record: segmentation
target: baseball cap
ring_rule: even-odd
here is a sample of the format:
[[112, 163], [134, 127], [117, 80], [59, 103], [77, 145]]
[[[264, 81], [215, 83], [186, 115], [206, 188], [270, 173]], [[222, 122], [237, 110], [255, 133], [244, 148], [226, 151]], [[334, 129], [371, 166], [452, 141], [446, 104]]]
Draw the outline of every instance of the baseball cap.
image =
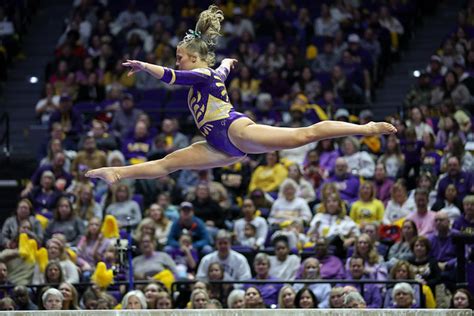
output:
[[341, 108], [337, 110], [334, 116], [334, 117], [336, 120], [342, 117], [347, 117], [348, 119], [350, 115], [348, 110], [343, 108]]
[[180, 204], [180, 209], [187, 209], [191, 210], [194, 209], [193, 204], [191, 202], [185, 201]]

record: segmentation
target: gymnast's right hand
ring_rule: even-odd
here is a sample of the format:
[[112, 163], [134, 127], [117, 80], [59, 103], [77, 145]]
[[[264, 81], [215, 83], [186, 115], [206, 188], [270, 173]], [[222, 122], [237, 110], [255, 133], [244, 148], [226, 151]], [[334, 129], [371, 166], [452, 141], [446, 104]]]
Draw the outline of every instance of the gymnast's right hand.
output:
[[114, 167], [106, 167], [104, 168], [95, 169], [87, 171], [85, 175], [85, 176], [91, 178], [98, 178], [103, 180], [109, 184], [113, 184], [119, 181], [120, 181], [120, 176], [116, 171]]
[[124, 66], [129, 67], [131, 68], [127, 75], [128, 76], [130, 76], [138, 72], [146, 69], [146, 67], [145, 63], [137, 60], [128, 60], [125, 62], [121, 64]]

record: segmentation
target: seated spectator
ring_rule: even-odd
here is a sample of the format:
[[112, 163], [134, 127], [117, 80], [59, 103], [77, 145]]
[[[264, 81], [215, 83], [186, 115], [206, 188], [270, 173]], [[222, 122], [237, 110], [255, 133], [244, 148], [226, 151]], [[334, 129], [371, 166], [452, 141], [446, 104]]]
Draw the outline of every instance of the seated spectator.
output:
[[302, 287], [296, 294], [295, 297], [295, 308], [302, 308], [306, 309], [317, 308], [319, 303], [317, 298], [313, 291], [306, 287]]
[[89, 222], [85, 234], [80, 239], [77, 245], [77, 265], [81, 268], [82, 272], [88, 271], [90, 272], [94, 270], [98, 262], [104, 261], [103, 257], [106, 250], [112, 243], [112, 240], [103, 237], [100, 231], [102, 222], [99, 218], [93, 217]]
[[180, 248], [179, 239], [184, 230], [186, 231], [191, 235], [193, 243], [193, 247], [202, 253], [206, 254], [212, 251], [208, 232], [203, 221], [194, 215], [194, 208], [191, 202], [182, 202], [180, 205], [179, 219], [175, 220], [170, 230], [167, 243], [168, 246], [175, 249]]
[[81, 134], [83, 130], [83, 123], [82, 116], [73, 108], [73, 104], [71, 96], [63, 93], [60, 97], [58, 109], [51, 114], [49, 121], [49, 129], [51, 130], [52, 125], [57, 122], [60, 122], [64, 130], [66, 139], [72, 143], [78, 144], [77, 143]]
[[444, 200], [439, 200], [432, 206], [432, 210], [436, 212], [443, 211], [447, 214], [451, 223], [453, 223], [457, 218], [461, 216], [462, 201], [458, 199], [456, 186], [453, 184], [449, 184], [446, 188], [444, 195]]
[[352, 286], [358, 290], [364, 298], [369, 308], [380, 308], [382, 305], [382, 297], [380, 287], [376, 285], [372, 284], [365, 284], [362, 293], [360, 284], [351, 284], [349, 280], [374, 280], [365, 274], [365, 266], [364, 259], [359, 257], [354, 256], [350, 258], [349, 257], [348, 262], [349, 268], [346, 277], [348, 284]]
[[[0, 252], [0, 262], [2, 262], [2, 268], [4, 282], [6, 280], [8, 275], [8, 281], [15, 285], [24, 285], [31, 284], [33, 273], [35, 267], [34, 263], [29, 262], [22, 257], [19, 253], [19, 234], [15, 235], [6, 246], [8, 247]], [[2, 297], [3, 292], [0, 290], [0, 297]]]
[[58, 288], [63, 295], [63, 305], [62, 310], [80, 310], [78, 303], [78, 293], [75, 287], [71, 284], [67, 282], [62, 282], [59, 286], [59, 288]]
[[359, 191], [359, 199], [352, 204], [350, 212], [350, 217], [356, 224], [360, 225], [366, 223], [381, 223], [384, 216], [384, 207], [383, 203], [379, 200], [375, 198], [375, 188], [373, 183], [369, 181], [365, 181], [365, 182], [361, 184]]
[[135, 125], [138, 118], [143, 112], [143, 111], [135, 108], [134, 98], [132, 94], [125, 93], [120, 103], [120, 107], [115, 111], [110, 127], [114, 135], [120, 138], [125, 137], [127, 134]]
[[240, 309], [244, 307], [244, 301], [245, 291], [240, 289], [234, 289], [229, 295], [227, 301], [227, 307], [231, 309]]
[[387, 177], [385, 165], [381, 163], [377, 163], [375, 169], [374, 178], [374, 182], [376, 191], [375, 198], [383, 202], [384, 206], [386, 206], [390, 198], [390, 193], [391, 189], [394, 184], [393, 180]]
[[273, 240], [273, 244], [275, 249], [275, 256], [269, 256], [270, 265], [270, 269], [269, 274], [272, 276], [282, 280], [293, 280], [296, 276], [297, 271], [301, 261], [300, 256], [293, 254], [290, 255], [290, 250], [287, 236], [278, 236]]
[[43, 125], [48, 126], [50, 117], [52, 113], [59, 109], [59, 103], [60, 95], [55, 94], [54, 87], [51, 83], [46, 83], [45, 88], [45, 96], [37, 102], [35, 108], [36, 116], [40, 121]]
[[447, 166], [447, 171], [445, 176], [440, 178], [438, 184], [437, 199], [442, 201], [448, 185], [453, 184], [456, 188], [457, 193], [460, 200], [464, 199], [466, 195], [474, 193], [474, 188], [472, 172], [466, 172], [462, 171], [459, 159], [454, 156], [448, 159]]
[[145, 286], [143, 290], [147, 303], [147, 309], [155, 309], [157, 304], [157, 302], [158, 294], [164, 291], [165, 291], [162, 285], [154, 282], [152, 282]]
[[295, 308], [295, 299], [296, 293], [292, 286], [288, 284], [282, 287], [279, 292], [278, 299], [278, 303], [277, 308], [282, 309]]
[[346, 294], [345, 294], [344, 298], [343, 305], [344, 308], [353, 309], [366, 309], [367, 305], [363, 296], [358, 292], [350, 292]]
[[423, 172], [429, 172], [435, 175], [438, 175], [440, 171], [440, 167], [441, 155], [443, 153], [435, 148], [435, 141], [434, 134], [426, 132], [423, 136], [423, 144], [421, 160], [421, 167], [420, 167]]
[[[67, 254], [65, 247], [65, 242], [63, 236], [53, 236], [53, 238], [49, 239], [46, 244], [46, 247], [48, 255], [48, 259], [50, 263], [58, 261], [61, 268], [56, 272], [61, 274], [65, 277], [61, 282], [64, 281], [74, 284], [79, 282], [79, 274], [77, 266], [70, 260]], [[45, 280], [45, 274], [48, 270], [47, 268], [44, 274], [40, 270], [38, 262], [35, 266], [33, 275], [32, 284], [39, 284], [50, 283]], [[59, 282], [51, 282], [52, 283], [61, 283]]]
[[165, 216], [168, 218], [173, 222], [179, 218], [179, 212], [178, 207], [172, 204], [171, 201], [171, 197], [170, 193], [166, 192], [161, 192], [157, 197], [156, 202], [164, 211]]
[[453, 224], [452, 228], [465, 234], [470, 235], [474, 235], [474, 195], [469, 195], [464, 198], [463, 203], [464, 214], [457, 219]]
[[253, 202], [257, 211], [261, 212], [261, 213], [263, 217], [267, 217], [273, 204], [274, 200], [272, 196], [261, 189], [255, 189], [249, 193], [250, 198]]
[[286, 179], [281, 184], [278, 197], [272, 206], [268, 219], [269, 223], [273, 225], [279, 225], [286, 221], [291, 222], [297, 220], [302, 220], [309, 224], [312, 214], [306, 201], [301, 198], [296, 196], [298, 185], [294, 180]]
[[435, 258], [430, 257], [431, 245], [430, 240], [423, 236], [417, 236], [413, 241], [411, 245], [411, 249], [414, 255], [413, 259], [409, 260], [411, 267], [414, 271], [415, 275], [415, 279], [422, 281], [428, 285], [431, 289], [434, 294], [436, 285], [441, 282], [441, 271]]
[[424, 116], [423, 113], [419, 107], [413, 107], [410, 112], [410, 118], [407, 122], [408, 127], [410, 128], [414, 128], [416, 135], [416, 140], [418, 141], [422, 141], [424, 133], [433, 133], [433, 131], [432, 127], [427, 124]]
[[251, 69], [247, 66], [243, 65], [245, 66], [240, 67], [239, 71], [235, 78], [230, 82], [229, 90], [237, 89], [241, 92], [242, 100], [243, 102], [250, 103], [254, 102], [257, 96], [260, 91], [260, 81], [252, 73]]
[[370, 238], [373, 244], [375, 249], [377, 249], [377, 251], [384, 259], [388, 253], [389, 247], [387, 244], [380, 241], [379, 230], [379, 225], [372, 223], [367, 223], [361, 226], [361, 233], [363, 234], [367, 234]]
[[191, 201], [194, 207], [194, 211], [197, 217], [203, 220], [206, 225], [208, 230], [211, 235], [215, 235], [218, 229], [224, 227], [224, 223], [225, 213], [221, 206], [214, 200], [212, 199], [210, 189], [210, 184], [206, 182], [200, 182], [196, 188], [195, 195], [195, 199]]
[[388, 135], [387, 138], [384, 152], [378, 159], [378, 163], [383, 163], [387, 172], [387, 176], [395, 180], [404, 169], [404, 157], [401, 150], [400, 146], [400, 142], [396, 135]]
[[156, 241], [152, 235], [143, 234], [138, 242], [139, 247], [142, 254], [134, 258], [132, 262], [133, 266], [134, 272], [135, 277], [139, 279], [147, 279], [148, 277], [152, 277], [166, 269], [170, 270], [174, 275], [177, 275], [176, 266], [175, 262], [171, 258], [167, 253], [159, 251], [155, 251], [156, 247]]
[[307, 66], [302, 68], [301, 74], [293, 84], [291, 88], [292, 95], [303, 94], [309, 99], [307, 100], [313, 101], [322, 95], [321, 90], [321, 83], [316, 79], [309, 66]]
[[[67, 150], [63, 148], [63, 143], [60, 139], [56, 139], [52, 138], [47, 145], [47, 151], [46, 156], [42, 157], [42, 158], [39, 164], [40, 167], [49, 166], [53, 166], [54, 158], [58, 152], [64, 154], [64, 161], [63, 168], [66, 173], [69, 173], [71, 169], [72, 158], [75, 157], [76, 153], [75, 151]], [[69, 174], [69, 180], [73, 177]]]
[[125, 295], [122, 300], [121, 305], [122, 305], [122, 309], [127, 310], [139, 310], [146, 309], [147, 307], [146, 299], [143, 293], [139, 290], [132, 290], [125, 294]]
[[470, 103], [471, 99], [470, 92], [464, 84], [460, 83], [457, 75], [454, 70], [449, 70], [444, 76], [441, 85], [436, 87], [432, 90], [430, 103], [434, 106], [438, 105], [444, 100], [449, 99], [455, 104], [461, 106], [465, 106]]
[[21, 197], [26, 197], [32, 202], [33, 208], [36, 213], [48, 218], [52, 218], [52, 212], [61, 194], [54, 186], [56, 179], [52, 171], [45, 170], [41, 176], [40, 184], [32, 188], [31, 192], [26, 195]]
[[324, 238], [320, 238], [316, 240], [315, 247], [315, 256], [320, 263], [320, 274], [322, 279], [340, 279], [344, 278], [345, 274], [344, 265], [338, 257], [329, 254], [327, 240]]
[[193, 247], [192, 239], [188, 232], [183, 232], [179, 238], [179, 243], [180, 247], [176, 248], [168, 249], [167, 253], [168, 253], [176, 264], [179, 273], [178, 277], [184, 279], [193, 277], [196, 271], [199, 258], [198, 250]]
[[398, 179], [391, 189], [391, 195], [390, 199], [387, 204], [385, 209], [383, 221], [384, 224], [391, 224], [405, 217], [412, 212], [416, 211], [416, 205], [413, 200], [408, 198], [406, 185], [404, 179]]
[[304, 164], [303, 169], [304, 176], [308, 181], [311, 185], [313, 190], [316, 190], [320, 185], [324, 178], [327, 174], [320, 166], [320, 160], [319, 153], [315, 148], [314, 150], [310, 150], [307, 154], [306, 160]]
[[155, 237], [160, 245], [167, 245], [168, 236], [172, 226], [173, 222], [166, 217], [164, 213], [163, 209], [159, 204], [154, 203], [146, 210], [145, 214], [146, 218], [152, 219], [154, 224], [155, 230]]
[[104, 167], [106, 166], [106, 154], [102, 151], [97, 148], [95, 138], [92, 136], [86, 136], [84, 140], [82, 149], [78, 153], [72, 164], [71, 169], [73, 176], [76, 176], [77, 170], [79, 169], [78, 165], [83, 165], [88, 167], [88, 169], [94, 169]]
[[[91, 127], [87, 135], [94, 138], [96, 143], [97, 149], [106, 153], [110, 151], [117, 150], [118, 146], [116, 137], [108, 132], [109, 130], [109, 126], [106, 122], [97, 119], [93, 119], [91, 123]], [[80, 141], [79, 148], [83, 144], [87, 137], [87, 136]]]
[[339, 191], [342, 199], [349, 203], [354, 203], [357, 199], [357, 195], [359, 191], [359, 179], [355, 176], [348, 172], [348, 164], [344, 157], [339, 157], [336, 161], [334, 174], [326, 179], [324, 183], [335, 183], [337, 188]]
[[360, 142], [354, 137], [350, 136], [343, 139], [341, 148], [343, 155], [347, 163], [351, 168], [350, 172], [354, 175], [359, 176], [366, 178], [371, 178], [374, 176], [375, 168], [375, 163], [373, 159], [368, 152], [364, 151], [360, 151]]
[[[8, 273], [7, 266], [4, 262], [0, 262], [0, 284], [2, 287], [5, 286], [13, 285], [8, 279]], [[2, 289], [0, 292], [0, 298], [4, 298], [10, 296], [11, 289], [6, 288], [2, 288]]]
[[231, 249], [231, 235], [225, 230], [219, 230], [216, 236], [216, 240], [215, 242], [217, 250], [203, 257], [199, 265], [196, 278], [202, 280], [207, 280], [207, 273], [209, 265], [214, 262], [220, 262], [224, 267], [225, 271], [229, 276], [230, 280], [249, 280], [251, 277], [250, 267], [245, 257], [241, 254]]
[[93, 218], [95, 217], [101, 220], [103, 216], [103, 211], [101, 205], [95, 201], [93, 189], [93, 186], [90, 182], [85, 184], [81, 184], [77, 189], [77, 198], [74, 205], [74, 209], [80, 219], [86, 224]]
[[252, 174], [251, 179], [248, 190], [251, 192], [257, 188], [261, 189], [266, 192], [271, 193], [276, 193], [279, 187], [288, 174], [286, 167], [279, 163], [279, 157], [278, 152], [272, 152], [266, 154], [265, 163], [257, 167]]
[[339, 238], [344, 241], [346, 247], [350, 245], [351, 241], [360, 234], [359, 229], [355, 222], [350, 217], [346, 215], [347, 213], [345, 204], [340, 197], [338, 192], [331, 193], [325, 198], [323, 198], [322, 205], [318, 207], [318, 211], [311, 221], [309, 229], [307, 233], [311, 238], [315, 240], [319, 238], [327, 238], [331, 240], [335, 238]]
[[38, 310], [38, 306], [31, 301], [29, 294], [28, 289], [26, 286], [22, 285], [18, 285], [13, 288], [13, 290], [12, 297], [15, 302], [16, 306], [16, 310]]
[[67, 197], [61, 197], [58, 201], [55, 208], [52, 219], [49, 223], [45, 231], [45, 239], [48, 240], [55, 234], [62, 234], [65, 238], [67, 245], [71, 247], [75, 247], [85, 232], [85, 226], [83, 221], [76, 215], [71, 202]]
[[[313, 284], [304, 284], [295, 283], [293, 287], [297, 291], [303, 288], [307, 288], [313, 293], [316, 298], [315, 302], [319, 308], [327, 308], [329, 305], [329, 296], [331, 288], [330, 284], [323, 284], [319, 283]], [[297, 279], [310, 280], [321, 280], [320, 271], [320, 262], [315, 258], [306, 258], [300, 267], [300, 271], [297, 276]]]
[[208, 275], [208, 279], [210, 282], [208, 291], [210, 299], [216, 299], [221, 302], [226, 302], [229, 294], [233, 289], [232, 284], [213, 284], [212, 281], [227, 281], [228, 277], [224, 271], [224, 267], [220, 263], [216, 262], [209, 265]]
[[14, 215], [7, 218], [3, 224], [2, 229], [1, 240], [3, 248], [7, 248], [14, 249], [8, 244], [20, 233], [20, 229], [23, 221], [27, 221], [30, 223], [31, 229], [25, 231], [30, 239], [35, 239], [39, 245], [43, 240], [43, 231], [42, 227], [40, 223], [33, 215], [33, 206], [31, 202], [27, 199], [22, 199], [18, 202], [16, 210]]
[[449, 141], [456, 137], [457, 138], [455, 142], [451, 141], [451, 145], [458, 142], [458, 138], [461, 143], [465, 143], [466, 139], [466, 135], [464, 133], [460, 128], [459, 124], [453, 116], [449, 115], [441, 118], [438, 124], [438, 131], [436, 135], [435, 146], [440, 149], [449, 149], [450, 152], [455, 148], [448, 148], [452, 146], [448, 146]]
[[423, 189], [427, 191], [428, 193], [428, 207], [430, 208], [433, 206], [437, 199], [437, 192], [435, 189], [436, 179], [433, 174], [422, 172], [416, 180], [416, 188], [412, 190], [410, 191], [409, 192], [408, 199], [412, 201], [416, 208], [415, 197], [415, 195], [416, 189]]
[[419, 236], [426, 236], [434, 231], [434, 224], [435, 212], [429, 210], [428, 205], [428, 191], [421, 189], [416, 189], [415, 195], [416, 211], [412, 212], [405, 218], [412, 220], [416, 224]]
[[242, 206], [242, 210], [243, 218], [238, 219], [234, 223], [234, 234], [236, 239], [236, 243], [241, 244], [245, 239], [245, 227], [248, 223], [254, 225], [256, 231], [255, 236], [255, 242], [249, 247], [256, 249], [263, 247], [267, 237], [268, 229], [268, 225], [265, 219], [261, 217], [256, 214], [257, 211], [254, 204], [252, 200], [247, 198], [243, 200]]
[[395, 265], [398, 261], [403, 260], [407, 261], [413, 258], [413, 253], [411, 250], [411, 244], [418, 235], [416, 224], [412, 220], [406, 219], [403, 223], [401, 229], [401, 239], [391, 246], [387, 258], [388, 260], [386, 264], [388, 269]]
[[[368, 275], [371, 279], [382, 281], [386, 280], [388, 275], [387, 269], [385, 265], [384, 258], [380, 255], [375, 247], [373, 242], [369, 235], [365, 234], [361, 234], [356, 240], [354, 250], [353, 257], [361, 257], [364, 261], [364, 273]], [[351, 258], [348, 258], [346, 262], [346, 271], [348, 271], [350, 267]], [[374, 287], [379, 287], [378, 283], [376, 286]]]
[[266, 308], [265, 304], [264, 303], [263, 298], [260, 292], [257, 287], [251, 286], [245, 290], [244, 301], [244, 308], [249, 309], [255, 309]]
[[156, 301], [156, 309], [173, 309], [173, 303], [171, 297], [169, 293], [165, 291], [162, 291], [158, 293]]
[[[448, 175], [451, 172], [450, 176], [453, 178], [460, 176], [458, 174], [463, 172], [468, 174], [473, 172], [474, 168], [474, 158], [470, 151], [465, 150], [465, 143], [459, 136], [454, 136], [448, 140], [446, 147], [444, 149], [444, 154], [441, 159], [441, 171], [443, 172], [447, 171]], [[457, 157], [460, 167], [450, 167], [449, 160], [453, 157]]]
[[[254, 268], [255, 272], [255, 278], [250, 280], [277, 280], [279, 279], [269, 274], [271, 265], [269, 258], [265, 253], [258, 253], [255, 257], [253, 263]], [[283, 284], [274, 284], [268, 283], [266, 284], [262, 284], [252, 285], [260, 291], [261, 295], [266, 306], [272, 306], [277, 304], [278, 294]]]
[[207, 292], [201, 289], [195, 289], [191, 294], [190, 301], [191, 305], [190, 306], [191, 309], [207, 309], [207, 306], [209, 302], [209, 296]]
[[452, 303], [451, 307], [457, 309], [473, 309], [474, 305], [474, 301], [472, 295], [467, 289], [461, 289], [463, 288], [456, 290], [453, 295]]
[[61, 292], [58, 290], [54, 288], [50, 288], [44, 292], [41, 297], [41, 301], [43, 306], [45, 310], [62, 310], [62, 306], [64, 298]]
[[332, 174], [335, 169], [336, 160], [340, 155], [339, 151], [336, 147], [334, 139], [325, 139], [317, 143], [316, 149], [317, 153], [318, 151], [319, 157], [319, 167], [321, 168], [324, 179], [327, 175]]
[[420, 172], [421, 162], [420, 158], [422, 153], [423, 141], [417, 139], [417, 134], [415, 128], [411, 126], [407, 128], [404, 132], [403, 137], [400, 141], [400, 145], [404, 158], [404, 166], [402, 175], [407, 181], [407, 186], [411, 188], [415, 186], [414, 179], [418, 178]]
[[316, 197], [315, 190], [311, 183], [304, 178], [299, 165], [293, 164], [288, 167], [288, 178], [294, 180], [298, 185], [298, 197], [302, 198], [309, 204], [315, 201]]
[[[114, 202], [109, 205], [105, 211], [106, 214], [114, 216], [117, 220], [121, 228], [122, 227], [130, 226], [135, 227], [141, 221], [142, 217], [141, 210], [139, 204], [135, 201], [131, 199], [129, 188], [126, 184], [119, 184], [116, 188], [113, 199]], [[126, 218], [130, 218], [129, 220]]]
[[105, 87], [101, 84], [100, 79], [96, 73], [91, 73], [87, 75], [87, 80], [83, 83], [79, 83], [78, 93], [76, 99], [77, 102], [102, 102], [105, 98]]
[[129, 137], [126, 136], [122, 138], [122, 152], [126, 160], [131, 164], [135, 164], [147, 161], [147, 157], [152, 147], [152, 138], [150, 134], [150, 130], [148, 125], [142, 120], [138, 120], [134, 126], [134, 130], [133, 134]]
[[335, 309], [336, 308], [344, 308], [344, 290], [342, 287], [334, 286], [331, 290], [329, 300], [329, 308]]

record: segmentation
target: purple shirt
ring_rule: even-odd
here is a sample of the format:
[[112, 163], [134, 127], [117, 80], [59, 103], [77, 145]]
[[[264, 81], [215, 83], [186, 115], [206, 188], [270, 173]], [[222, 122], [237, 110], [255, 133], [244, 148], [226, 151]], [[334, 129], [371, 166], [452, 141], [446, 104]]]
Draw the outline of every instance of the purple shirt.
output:
[[[342, 287], [347, 286], [352, 286], [356, 288], [359, 292], [363, 296], [368, 308], [382, 308], [382, 298], [381, 291], [380, 287], [377, 287], [377, 284], [372, 284], [368, 283], [364, 284], [363, 291], [362, 290], [362, 284], [351, 284], [349, 280], [354, 280], [351, 274], [347, 273], [346, 277], [345, 277], [348, 282], [349, 283], [337, 285]], [[364, 276], [359, 280], [372, 280]]]
[[376, 198], [380, 200], [386, 205], [391, 196], [390, 193], [392, 187], [394, 183], [394, 181], [390, 179], [386, 178], [383, 182], [379, 183], [380, 182], [375, 182], [376, 190]]
[[[360, 185], [359, 178], [349, 173], [348, 173], [343, 177], [338, 177], [336, 174], [330, 177], [323, 183], [335, 183], [337, 188], [339, 189], [340, 195], [342, 199], [350, 203], [352, 203], [358, 199], [359, 185]], [[320, 188], [324, 187], [322, 184]]]
[[446, 270], [450, 270], [454, 268], [456, 264], [456, 247], [452, 240], [452, 236], [458, 234], [458, 231], [451, 230], [446, 237], [441, 237], [437, 232], [432, 234], [428, 236], [429, 241], [430, 239], [431, 247], [430, 256], [435, 258], [438, 262], [447, 262]]
[[[283, 286], [283, 284], [272, 284], [268, 283], [270, 284], [248, 284], [245, 286], [245, 290], [246, 289], [251, 286], [257, 287], [260, 292], [266, 306], [270, 306], [274, 304], [276, 305], [278, 302], [278, 294], [280, 290]], [[252, 280], [278, 280], [280, 279], [276, 278], [270, 276], [266, 279], [262, 279], [252, 278]]]
[[321, 259], [318, 259], [321, 265], [320, 268], [320, 275], [322, 279], [343, 279], [345, 276], [345, 272], [344, 267], [342, 262], [338, 257], [330, 255], [328, 255]]
[[329, 152], [325, 151], [321, 152], [320, 155], [319, 162], [319, 166], [323, 169], [329, 172], [333, 171], [335, 167], [335, 162], [336, 160], [340, 155], [337, 149]]
[[471, 193], [474, 193], [474, 184], [473, 177], [472, 173], [467, 173], [462, 171], [456, 176], [452, 177], [447, 175], [440, 180], [438, 185], [438, 189], [437, 200], [444, 200], [444, 196], [446, 188], [450, 184], [454, 184], [457, 190], [459, 200], [463, 200], [465, 196]]
[[474, 221], [469, 221], [464, 217], [466, 216], [461, 216], [454, 221], [452, 228], [465, 234], [472, 235], [474, 235]]

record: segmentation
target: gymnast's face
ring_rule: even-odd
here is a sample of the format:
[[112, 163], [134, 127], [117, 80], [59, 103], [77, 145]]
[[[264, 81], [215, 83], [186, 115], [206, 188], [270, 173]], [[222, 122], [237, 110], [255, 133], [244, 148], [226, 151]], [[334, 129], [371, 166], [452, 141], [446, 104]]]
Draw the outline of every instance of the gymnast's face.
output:
[[195, 68], [196, 58], [193, 54], [190, 53], [187, 49], [182, 46], [178, 46], [177, 48], [176, 55], [176, 65], [177, 69], [182, 70], [190, 70], [194, 68]]

